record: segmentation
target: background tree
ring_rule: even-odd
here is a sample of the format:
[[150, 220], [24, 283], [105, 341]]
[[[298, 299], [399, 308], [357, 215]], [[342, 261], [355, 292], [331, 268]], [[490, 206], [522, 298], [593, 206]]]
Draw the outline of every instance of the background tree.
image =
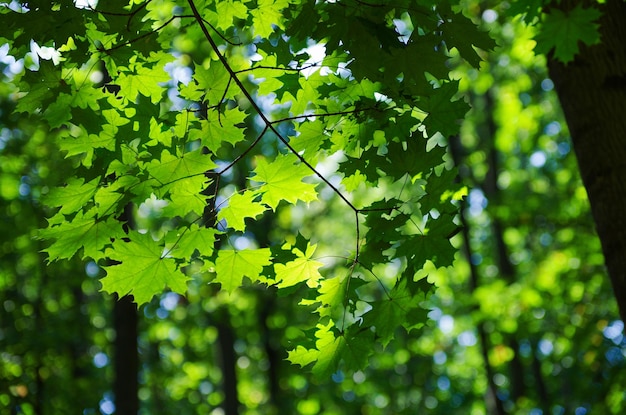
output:
[[601, 241], [606, 264], [623, 320], [626, 316], [626, 280], [625, 267], [626, 237], [623, 213], [626, 206], [623, 184], [626, 174], [623, 164], [623, 135], [626, 125], [623, 115], [626, 108], [626, 91], [624, 80], [626, 76], [626, 52], [623, 47], [626, 37], [626, 31], [622, 23], [626, 17], [626, 2], [613, 0], [600, 5], [563, 3], [552, 10], [548, 16], [554, 20], [567, 15], [571, 20], [586, 16], [593, 16], [597, 18], [592, 25], [585, 17], [584, 35], [599, 40], [583, 45], [573, 59], [561, 59], [557, 53], [548, 53], [548, 67], [558, 93], [569, 128], [579, 164], [580, 171], [588, 193], [597, 231]]

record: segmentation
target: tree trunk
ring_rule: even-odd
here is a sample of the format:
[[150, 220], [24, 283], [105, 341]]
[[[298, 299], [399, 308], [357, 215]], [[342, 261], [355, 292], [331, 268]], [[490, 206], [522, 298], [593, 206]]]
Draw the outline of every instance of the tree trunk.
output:
[[222, 388], [224, 395], [224, 401], [222, 405], [225, 414], [230, 415], [237, 415], [239, 412], [238, 385], [236, 368], [237, 358], [234, 348], [234, 344], [236, 339], [234, 331], [230, 323], [230, 314], [225, 307], [218, 317], [216, 325], [218, 332], [218, 339], [221, 355], [222, 383]]
[[[479, 340], [481, 354], [483, 359], [486, 379], [487, 379], [487, 389], [485, 395], [485, 404], [487, 413], [491, 415], [505, 415], [507, 414], [502, 401], [498, 396], [498, 387], [495, 382], [495, 372], [489, 361], [489, 351], [491, 347], [488, 334], [486, 330], [484, 322], [478, 322], [476, 326]], [[461, 212], [460, 216], [463, 242], [461, 249], [468, 263], [470, 272], [469, 279], [469, 293], [472, 294], [479, 286], [479, 272], [476, 265], [471, 260], [472, 254], [472, 250], [470, 234], [470, 226], [466, 218], [467, 206], [467, 199], [465, 199], [460, 210]], [[465, 174], [463, 167], [463, 160], [465, 157], [463, 146], [458, 136], [450, 138], [450, 146], [451, 152], [455, 165], [459, 167], [460, 176], [466, 179], [469, 174], [467, 170], [470, 167], [465, 167]]]
[[136, 415], [139, 409], [138, 394], [138, 370], [139, 366], [137, 346], [138, 324], [137, 308], [131, 296], [126, 296], [115, 302], [114, 309], [114, 327], [116, 332], [116, 336], [114, 344], [114, 359], [115, 378], [113, 388], [115, 399], [116, 414], [123, 415]]
[[581, 45], [581, 51], [574, 61], [566, 65], [548, 56], [549, 73], [555, 85], [571, 135], [583, 182], [586, 188], [597, 230], [601, 243], [609, 276], [612, 283], [622, 320], [626, 320], [626, 32], [626, 3], [622, 0], [608, 0], [604, 5], [593, 4], [603, 10], [603, 17], [599, 20], [602, 40], [601, 44], [590, 46]]

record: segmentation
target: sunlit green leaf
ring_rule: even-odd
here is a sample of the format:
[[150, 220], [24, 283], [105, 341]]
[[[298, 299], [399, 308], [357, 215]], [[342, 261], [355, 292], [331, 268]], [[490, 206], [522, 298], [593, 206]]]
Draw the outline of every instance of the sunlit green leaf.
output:
[[265, 206], [255, 199], [258, 199], [258, 194], [253, 191], [245, 191], [245, 192], [233, 194], [228, 200], [228, 204], [220, 209], [218, 213], [218, 220], [225, 219], [228, 226], [236, 230], [241, 231], [245, 230], [244, 218], [255, 218], [267, 210]]
[[228, 292], [232, 292], [236, 289], [241, 286], [244, 275], [253, 281], [257, 280], [262, 271], [264, 266], [270, 265], [270, 250], [266, 248], [252, 250], [221, 250], [218, 252], [217, 259], [215, 263], [216, 273], [216, 282], [220, 283], [222, 288]]
[[311, 174], [303, 164], [296, 164], [295, 156], [291, 155], [279, 155], [275, 160], [271, 162], [264, 158], [259, 158], [255, 170], [254, 180], [263, 183], [263, 186], [259, 189], [263, 192], [262, 201], [275, 211], [281, 199], [292, 203], [299, 201], [310, 202], [317, 199], [317, 194], [315, 190], [315, 185], [311, 183], [304, 183], [302, 180]]
[[188, 277], [179, 270], [174, 260], [166, 256], [166, 251], [162, 245], [155, 242], [149, 234], [132, 233], [132, 238], [128, 241], [120, 239], [115, 241], [112, 248], [107, 251], [112, 259], [121, 263], [104, 267], [108, 275], [101, 279], [102, 289], [109, 293], [118, 292], [121, 296], [129, 294], [133, 296], [135, 301], [139, 304], [143, 304], [147, 302], [155, 295], [163, 291], [166, 287], [177, 293], [184, 294], [188, 288], [186, 284]]

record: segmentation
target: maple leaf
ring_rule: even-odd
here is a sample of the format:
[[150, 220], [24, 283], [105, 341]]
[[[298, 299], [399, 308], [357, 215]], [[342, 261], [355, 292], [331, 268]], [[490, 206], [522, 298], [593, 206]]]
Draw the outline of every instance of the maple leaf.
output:
[[398, 327], [403, 326], [408, 332], [412, 329], [421, 327], [427, 322], [427, 310], [419, 305], [426, 297], [422, 294], [418, 294], [414, 295], [408, 288], [408, 283], [406, 277], [398, 280], [386, 299], [370, 302], [372, 307], [363, 317], [363, 326], [374, 328], [377, 336], [385, 348], [393, 338], [395, 332]]
[[49, 194], [44, 197], [44, 202], [53, 207], [60, 207], [60, 212], [64, 214], [69, 214], [77, 211], [90, 201], [97, 191], [99, 183], [99, 178], [94, 179], [85, 184], [83, 178], [79, 178], [71, 177], [65, 186], [52, 189]]
[[77, 88], [72, 91], [72, 106], [76, 106], [83, 109], [89, 108], [93, 111], [97, 111], [101, 108], [98, 100], [105, 97], [105, 96], [101, 89], [94, 88], [81, 86]]
[[312, 369], [313, 374], [318, 379], [324, 379], [330, 377], [335, 372], [343, 353], [345, 346], [345, 340], [343, 336], [337, 336], [334, 330], [334, 323], [330, 320], [327, 325], [318, 324], [316, 334], [317, 340], [315, 344], [316, 348], [319, 352], [318, 356]]
[[169, 190], [170, 194], [169, 198], [171, 202], [164, 208], [164, 214], [168, 215], [172, 217], [179, 216], [184, 212], [193, 212], [201, 216], [207, 205], [208, 196], [202, 194], [202, 192], [208, 185], [208, 179], [203, 175], [198, 175], [178, 180]]
[[54, 96], [54, 92], [59, 86], [61, 82], [61, 71], [59, 71], [48, 61], [42, 63], [38, 71], [34, 72], [27, 71], [23, 81], [30, 81], [20, 84], [20, 89], [25, 92], [26, 89], [28, 93], [19, 99], [16, 106], [15, 111], [33, 113], [41, 107], [42, 102]]
[[282, 26], [280, 22], [284, 21], [282, 10], [289, 5], [288, 0], [258, 0], [257, 5], [251, 12], [253, 17], [254, 31], [256, 35], [266, 38], [274, 31], [273, 26]]
[[304, 159], [311, 163], [317, 162], [319, 155], [319, 151], [327, 139], [324, 129], [323, 123], [318, 120], [299, 124], [296, 127], [298, 135], [290, 139], [290, 143], [295, 150], [302, 153]]
[[170, 76], [164, 69], [165, 64], [175, 59], [174, 57], [164, 52], [160, 52], [152, 59], [157, 61], [153, 67], [142, 66], [138, 66], [134, 73], [123, 72], [117, 77], [116, 82], [120, 87], [123, 94], [129, 101], [134, 102], [139, 94], [150, 98], [151, 102], [155, 104], [161, 101], [166, 88], [160, 84], [170, 81]]
[[196, 224], [192, 224], [189, 228], [175, 234], [172, 232], [167, 235], [169, 250], [168, 255], [183, 259], [187, 259], [193, 255], [197, 249], [203, 257], [210, 257], [213, 252], [217, 234], [222, 233], [213, 228], [200, 227]]
[[97, 216], [100, 217], [112, 213], [114, 208], [124, 197], [124, 188], [137, 183], [138, 179], [132, 176], [124, 176], [109, 185], [100, 185], [95, 194], [94, 195], [94, 199], [97, 209]]
[[114, 219], [99, 220], [95, 218], [95, 210], [94, 209], [84, 214], [80, 212], [70, 221], [64, 219], [62, 215], [55, 217], [61, 219], [60, 223], [54, 224], [56, 219], [51, 219], [49, 228], [39, 230], [39, 237], [45, 239], [52, 239], [56, 241], [43, 251], [48, 253], [49, 261], [72, 258], [79, 249], [83, 248], [83, 253], [82, 258], [90, 257], [95, 260], [99, 259], [103, 257], [102, 249], [114, 239], [122, 236], [123, 232], [119, 223]]
[[66, 94], [60, 94], [57, 98], [55, 102], [49, 105], [44, 112], [44, 116], [51, 128], [55, 128], [69, 124], [68, 121], [72, 120], [72, 114], [69, 110], [73, 101], [72, 95]]
[[322, 277], [318, 270], [324, 264], [311, 259], [316, 249], [316, 245], [307, 244], [306, 253], [295, 247], [293, 251], [297, 258], [285, 264], [274, 264], [276, 276], [277, 288], [283, 288], [292, 286], [302, 282], [306, 282], [307, 286], [311, 288], [315, 288], [319, 285], [319, 281]]
[[512, 17], [513, 16], [522, 15], [522, 19], [525, 23], [530, 24], [536, 19], [540, 16], [542, 10], [544, 5], [549, 0], [527, 0], [525, 1], [517, 1], [512, 3], [508, 11]]
[[221, 250], [218, 252], [217, 259], [215, 263], [216, 277], [215, 282], [220, 283], [222, 288], [230, 293], [242, 285], [243, 277], [246, 276], [253, 281], [257, 280], [259, 276], [263, 271], [263, 267], [271, 264], [271, 251], [267, 248], [250, 250]]
[[216, 6], [218, 21], [217, 27], [223, 30], [227, 30], [233, 26], [233, 19], [246, 19], [249, 9], [243, 2], [229, 0], [217, 2]]
[[289, 351], [287, 359], [294, 364], [298, 364], [302, 367], [305, 367], [317, 361], [320, 355], [320, 351], [316, 349], [309, 349], [299, 344], [296, 348]]
[[[40, 236], [53, 241], [47, 249], [51, 260], [71, 257], [82, 250], [83, 256], [120, 262], [106, 267], [103, 291], [131, 294], [142, 304], [167, 287], [179, 293], [185, 292], [187, 276], [180, 270], [191, 262], [205, 262], [202, 272], [215, 268], [215, 280], [229, 293], [241, 286], [245, 278], [274, 286], [281, 295], [305, 291], [301, 304], [314, 307], [319, 319], [308, 340], [289, 353], [295, 363], [311, 366], [317, 379], [325, 379], [340, 367], [351, 369], [365, 366], [377, 337], [387, 346], [398, 324], [408, 329], [422, 324], [425, 315], [419, 304], [432, 285], [411, 279], [428, 258], [447, 265], [455, 256], [448, 237], [454, 229], [452, 172], [433, 173], [445, 152], [441, 146], [428, 150], [421, 133], [451, 135], [466, 109], [463, 101], [453, 101], [458, 83], [451, 80], [445, 46], [457, 48], [475, 66], [479, 60], [474, 47], [490, 47], [493, 43], [447, 2], [403, 8], [383, 2], [375, 7], [342, 7], [334, 2], [301, 3], [288, 0], [226, 0], [203, 4], [190, 1], [180, 10], [136, 3], [110, 4], [111, 13], [77, 12], [70, 2], [66, 7], [82, 19], [78, 32], [63, 23], [61, 32], [73, 34], [78, 47], [57, 67], [42, 59], [39, 68], [17, 75], [18, 110], [55, 128], [59, 146], [75, 162], [65, 174], [66, 187], [52, 191], [45, 202], [60, 210]], [[335, 278], [323, 279], [319, 271], [323, 263], [313, 259], [316, 247], [301, 235], [285, 235], [288, 242], [272, 244], [272, 249], [214, 250], [219, 230], [199, 225], [216, 217], [206, 209], [208, 185], [219, 195], [233, 194], [215, 215], [228, 226], [226, 234], [257, 231], [250, 225], [270, 209], [318, 200], [314, 165], [327, 172], [325, 158], [334, 163], [346, 156], [340, 167], [346, 187], [324, 187], [333, 198], [324, 198], [325, 205], [333, 209], [336, 200], [347, 214], [366, 218], [356, 233], [362, 246], [357, 265], [369, 268], [392, 261], [403, 264], [400, 281], [385, 300], [374, 302], [369, 312], [356, 289], [367, 282], [353, 274], [357, 262], [343, 268]], [[118, 218], [124, 207], [151, 197], [169, 202], [160, 216], [165, 221], [160, 241], [132, 230], [126, 236]], [[20, 38], [17, 56], [24, 56], [33, 29], [41, 45], [62, 45], [46, 34], [57, 36], [58, 28], [42, 19], [47, 28], [20, 27], [7, 42]], [[193, 63], [187, 45], [207, 51], [205, 61]], [[324, 45], [324, 56], [316, 69], [304, 69], [318, 56], [312, 51]], [[411, 23], [410, 34], [397, 36], [398, 18]], [[107, 75], [101, 88], [91, 75], [97, 71]], [[425, 219], [427, 228], [416, 232], [413, 218]], [[216, 171], [216, 160], [235, 161], [222, 171]], [[240, 193], [230, 190], [242, 188], [246, 175], [254, 184]], [[328, 184], [339, 178], [329, 171], [323, 175]], [[439, 219], [423, 218], [432, 209], [437, 209]], [[63, 13], [52, 19], [59, 26]], [[370, 292], [382, 291], [372, 283]], [[213, 36], [216, 27], [224, 36]], [[361, 323], [343, 326], [354, 319]], [[192, 9], [195, 19], [184, 10]]]
[[412, 236], [398, 248], [396, 254], [399, 256], [405, 256], [413, 268], [420, 269], [428, 259], [433, 262], [439, 267], [452, 266], [456, 250], [452, 245], [450, 241], [450, 235], [454, 234], [458, 227], [453, 221], [453, 216], [449, 215], [442, 215], [435, 219], [429, 219], [425, 233]]
[[294, 204], [299, 200], [306, 202], [317, 200], [317, 194], [315, 190], [315, 184], [301, 182], [308, 174], [301, 164], [296, 164], [297, 158], [291, 154], [276, 156], [276, 158], [273, 162], [269, 162], [266, 158], [260, 157], [257, 158], [257, 166], [254, 170], [255, 175], [252, 180], [263, 183], [261, 190], [263, 192], [262, 201], [275, 211], [281, 200], [285, 200], [290, 203]]
[[178, 294], [184, 294], [187, 288], [186, 282], [189, 278], [179, 270], [174, 258], [164, 257], [164, 247], [152, 239], [149, 233], [145, 234], [133, 233], [128, 242], [119, 239], [114, 242], [112, 248], [107, 249], [106, 253], [108, 257], [121, 263], [116, 265], [102, 267], [107, 271], [107, 276], [101, 279], [102, 290], [110, 294], [117, 293], [121, 296], [132, 294], [136, 303], [140, 305], [148, 302], [155, 295], [159, 294], [167, 287]]
[[414, 176], [420, 173], [426, 175], [433, 168], [443, 163], [443, 158], [446, 153], [445, 147], [436, 146], [427, 151], [427, 140], [415, 135], [403, 143], [399, 142], [392, 142], [387, 146], [388, 150], [387, 156], [389, 163], [385, 168], [386, 172], [391, 175], [396, 179], [400, 179], [407, 174]]
[[349, 370], [357, 370], [363, 368], [372, 352], [368, 345], [373, 339], [373, 333], [368, 330], [361, 330], [358, 325], [353, 325], [346, 332], [338, 333], [333, 322], [329, 321], [326, 325], [319, 323], [315, 334], [316, 340], [314, 349], [308, 349], [303, 346], [299, 346], [288, 352], [288, 360], [303, 367], [313, 363], [312, 373], [319, 382], [328, 379], [336, 370], [341, 360]]
[[447, 138], [457, 133], [460, 126], [460, 122], [468, 111], [470, 107], [462, 100], [451, 101], [458, 90], [458, 81], [451, 81], [443, 84], [440, 88], [436, 89], [434, 94], [419, 103], [420, 108], [428, 114], [423, 122], [430, 136], [438, 132]]
[[201, 149], [191, 151], [179, 156], [172, 155], [168, 150], [163, 150], [160, 160], [154, 160], [148, 165], [147, 169], [151, 176], [161, 184], [163, 190], [168, 189], [175, 183], [181, 180], [193, 178], [195, 176], [202, 175], [211, 170], [217, 166], [211, 159], [209, 155], [202, 153]]
[[145, 144], [151, 146], [155, 145], [162, 144], [167, 147], [171, 146], [172, 139], [172, 135], [169, 131], [161, 129], [163, 124], [159, 122], [153, 117], [151, 117], [149, 127], [150, 125], [149, 136], [151, 140]]
[[492, 50], [496, 45], [495, 41], [489, 36], [488, 32], [477, 31], [476, 26], [470, 19], [460, 14], [456, 14], [453, 18], [443, 23], [440, 27], [448, 48], [456, 48], [463, 58], [475, 68], [479, 68], [481, 60], [474, 47], [480, 48], [484, 50]]
[[599, 10], [593, 7], [587, 8], [583, 8], [583, 4], [579, 4], [569, 12], [565, 12], [556, 8], [551, 8], [550, 12], [546, 14], [539, 32], [535, 37], [537, 44], [534, 50], [538, 53], [546, 54], [554, 49], [554, 57], [564, 63], [572, 61], [579, 50], [579, 41], [587, 45], [592, 45], [600, 42], [599, 24], [594, 23], [602, 14]]
[[81, 128], [76, 133], [69, 130], [61, 130], [56, 139], [56, 141], [61, 150], [65, 152], [67, 157], [79, 155], [83, 155], [81, 162], [85, 167], [91, 167], [96, 149], [103, 148], [110, 151], [115, 151], [115, 127], [105, 123], [102, 131], [99, 135], [95, 134], [89, 134], [88, 131]]
[[230, 227], [238, 231], [244, 231], [246, 227], [244, 220], [246, 218], [255, 218], [267, 210], [266, 206], [254, 200], [258, 198], [258, 192], [250, 191], [244, 191], [246, 192], [233, 194], [228, 200], [227, 206], [221, 208], [218, 213], [218, 220], [226, 220], [229, 227]]
[[319, 294], [314, 300], [305, 299], [301, 300], [300, 304], [305, 306], [319, 304], [315, 311], [322, 317], [331, 317], [331, 315], [339, 310], [343, 314], [344, 304], [346, 300], [356, 300], [355, 292], [357, 288], [367, 283], [367, 282], [359, 278], [349, 275], [347, 276], [338, 276], [334, 278], [326, 278], [320, 281], [319, 287], [317, 291]]
[[224, 98], [227, 91], [228, 82], [230, 78], [230, 74], [219, 62], [213, 61], [208, 69], [196, 64], [194, 78], [198, 83], [199, 88], [205, 91], [205, 101], [207, 101], [209, 106], [214, 106], [219, 104]]
[[190, 140], [201, 140], [202, 145], [206, 146], [211, 152], [216, 153], [226, 142], [232, 145], [245, 140], [245, 122], [246, 114], [236, 108], [227, 110], [220, 114], [216, 111], [212, 111], [208, 114], [207, 119], [200, 121], [201, 129], [194, 129], [190, 131], [189, 136]]

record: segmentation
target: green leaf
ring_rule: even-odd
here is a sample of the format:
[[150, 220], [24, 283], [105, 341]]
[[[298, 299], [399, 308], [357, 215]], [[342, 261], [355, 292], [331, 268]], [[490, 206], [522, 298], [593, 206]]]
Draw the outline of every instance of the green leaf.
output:
[[277, 156], [275, 160], [270, 162], [265, 157], [257, 157], [257, 166], [254, 170], [253, 180], [263, 183], [260, 190], [263, 192], [262, 201], [268, 205], [272, 210], [276, 210], [278, 205], [281, 200], [285, 200], [290, 203], [294, 204], [299, 200], [306, 202], [310, 202], [317, 199], [317, 195], [314, 184], [301, 182], [301, 181], [311, 173], [304, 165], [298, 164], [295, 156], [291, 154]]
[[230, 75], [226, 69], [217, 61], [212, 61], [208, 69], [197, 65], [195, 69], [194, 79], [197, 81], [199, 88], [205, 91], [205, 96], [204, 101], [207, 102], [208, 106], [218, 106], [228, 94], [227, 88], [229, 84]]
[[163, 124], [159, 122], [153, 117], [151, 117], [150, 122], [149, 138], [152, 140], [146, 143], [149, 147], [150, 146], [161, 144], [167, 147], [171, 146], [172, 140], [172, 136], [171, 132], [167, 130], [163, 130]]
[[61, 84], [61, 71], [50, 62], [45, 61], [41, 63], [39, 71], [33, 72], [28, 71], [20, 85], [20, 90], [28, 93], [19, 99], [16, 106], [16, 112], [21, 112], [34, 113], [42, 107], [42, 103], [53, 97]]
[[273, 26], [276, 25], [281, 27], [283, 19], [282, 10], [288, 6], [289, 4], [288, 0], [258, 0], [257, 5], [251, 12], [253, 17], [254, 31], [256, 35], [266, 38], [274, 31]]
[[593, 23], [600, 18], [602, 14], [599, 10], [593, 7], [586, 8], [580, 3], [569, 12], [565, 12], [555, 7], [551, 9], [545, 16], [539, 32], [535, 37], [537, 44], [534, 50], [538, 53], [547, 54], [554, 49], [554, 57], [564, 63], [572, 61], [579, 50], [579, 41], [587, 45], [592, 45], [600, 42], [599, 24]]
[[176, 234], [168, 235], [168, 240], [171, 241], [168, 254], [174, 257], [184, 259], [188, 259], [193, 255], [196, 250], [204, 257], [211, 257], [214, 251], [214, 247], [216, 240], [216, 235], [221, 234], [218, 230], [211, 228], [201, 227], [196, 224], [192, 224], [188, 229], [183, 230]]
[[481, 60], [474, 47], [480, 48], [486, 51], [491, 50], [496, 47], [495, 41], [489, 36], [488, 32], [478, 31], [475, 24], [468, 18], [460, 14], [456, 14], [440, 26], [447, 48], [456, 48], [462, 57], [474, 67], [479, 68]]
[[356, 299], [355, 290], [368, 282], [351, 275], [346, 276], [337, 276], [333, 278], [325, 278], [321, 280], [317, 291], [319, 295], [313, 300], [301, 299], [301, 305], [309, 305], [320, 304], [315, 311], [322, 317], [342, 317], [344, 309], [350, 304], [346, 304], [346, 300], [351, 301]]
[[290, 143], [297, 152], [301, 153], [305, 160], [313, 164], [317, 162], [319, 157], [319, 151], [328, 138], [324, 130], [324, 125], [321, 121], [317, 120], [315, 121], [302, 123], [297, 125], [296, 128], [298, 135], [290, 139]]
[[436, 89], [435, 94], [419, 103], [420, 108], [428, 114], [422, 123], [426, 126], [428, 134], [431, 138], [437, 131], [446, 138], [458, 133], [461, 121], [469, 109], [469, 107], [462, 99], [453, 101], [454, 96], [458, 90], [458, 81], [451, 81], [443, 84], [440, 88]]
[[315, 344], [316, 348], [319, 352], [315, 363], [312, 369], [314, 376], [319, 380], [327, 379], [336, 371], [345, 349], [345, 340], [343, 336], [337, 335], [334, 329], [334, 324], [331, 320], [326, 326], [319, 324], [316, 333], [317, 340]]
[[216, 277], [215, 282], [221, 283], [221, 288], [231, 293], [242, 285], [244, 275], [253, 281], [257, 280], [263, 271], [263, 267], [271, 264], [271, 254], [269, 248], [262, 248], [251, 250], [220, 250], [218, 253], [216, 263], [215, 261]]
[[187, 287], [186, 283], [189, 278], [179, 270], [174, 259], [164, 256], [166, 251], [161, 244], [152, 239], [149, 233], [145, 234], [132, 233], [129, 242], [119, 239], [114, 242], [112, 248], [106, 250], [107, 256], [121, 264], [103, 267], [108, 275], [101, 280], [102, 290], [108, 293], [117, 293], [121, 296], [132, 294], [135, 301], [139, 305], [149, 302], [153, 296], [159, 294], [167, 287], [178, 294], [185, 294]]
[[164, 65], [168, 62], [173, 61], [174, 57], [164, 52], [159, 52], [152, 58], [158, 62], [151, 67], [143, 66], [138, 66], [135, 72], [123, 72], [114, 80], [121, 87], [121, 92], [129, 101], [134, 102], [139, 94], [149, 98], [154, 105], [162, 100], [166, 87], [159, 85], [170, 81], [170, 76], [164, 69]]
[[288, 360], [303, 367], [314, 363], [311, 371], [318, 381], [326, 381], [331, 375], [337, 371], [340, 362], [343, 361], [348, 370], [357, 370], [365, 367], [372, 350], [368, 345], [373, 341], [373, 333], [368, 330], [362, 330], [357, 326], [351, 326], [345, 333], [338, 333], [333, 322], [329, 321], [326, 325], [322, 324], [317, 324], [315, 349], [310, 349], [300, 346], [288, 353]]
[[209, 112], [207, 120], [200, 120], [201, 129], [195, 129], [189, 132], [190, 140], [200, 140], [202, 144], [208, 148], [214, 154], [226, 143], [233, 145], [245, 140], [245, 124], [244, 122], [247, 114], [235, 108], [223, 112], [213, 111]]
[[512, 16], [522, 15], [522, 20], [527, 24], [532, 24], [536, 18], [538, 18], [540, 15], [544, 5], [549, 0], [527, 0], [525, 1], [516, 1], [512, 3], [508, 11], [509, 15]]
[[161, 186], [161, 189], [165, 190], [170, 188], [174, 185], [179, 185], [178, 182], [193, 178], [211, 171], [217, 166], [211, 159], [210, 155], [205, 154], [199, 149], [177, 156], [173, 155], [167, 150], [163, 150], [160, 160], [154, 160], [147, 166], [147, 170], [153, 178], [157, 180]]
[[295, 349], [289, 351], [287, 358], [291, 363], [300, 365], [301, 367], [305, 367], [317, 361], [320, 354], [319, 350], [315, 349], [308, 349], [302, 345], [298, 345]]
[[[50, 132], [68, 159], [59, 171], [41, 169], [41, 178], [57, 176], [68, 186], [51, 191], [44, 203], [60, 211], [40, 235], [51, 243], [47, 250], [51, 259], [69, 258], [79, 252], [106, 265], [103, 291], [134, 295], [138, 303], [144, 303], [167, 287], [184, 294], [188, 276], [194, 276], [191, 300], [204, 291], [199, 275], [210, 274], [226, 292], [232, 292], [249, 280], [271, 286], [284, 304], [290, 294], [307, 309], [299, 322], [312, 321], [309, 338], [289, 353], [293, 362], [311, 366], [316, 378], [325, 380], [338, 369], [364, 368], [377, 342], [387, 346], [400, 325], [409, 330], [424, 322], [425, 311], [419, 306], [433, 287], [426, 279], [413, 280], [428, 259], [440, 266], [451, 265], [455, 251], [450, 243], [459, 195], [453, 172], [444, 169], [446, 149], [427, 137], [457, 134], [457, 121], [466, 115], [463, 100], [454, 101], [457, 90], [446, 49], [454, 48], [473, 65], [480, 63], [476, 48], [489, 49], [494, 43], [450, 2], [381, 2], [374, 6], [353, 1], [304, 3], [287, 0], [231, 0], [183, 3], [118, 0], [98, 3], [95, 10], [77, 8], [70, 2], [35, 2], [13, 22], [6, 7], [0, 10], [8, 29], [5, 38], [17, 60], [29, 52], [31, 39], [62, 51], [62, 63], [56, 66], [40, 54], [38, 70], [32, 53], [25, 58], [26, 70], [7, 80], [6, 92], [16, 97], [20, 123], [33, 124], [34, 137]], [[319, 274], [323, 262], [315, 259], [316, 246], [299, 233], [322, 232], [323, 250], [349, 251], [358, 245], [358, 258], [334, 262], [327, 280]], [[242, 234], [266, 248], [237, 251], [218, 249]], [[149, 198], [163, 207], [148, 218], [138, 206]], [[151, 233], [141, 234], [133, 228], [134, 212]], [[15, 187], [16, 179], [28, 169], [18, 166], [7, 185]], [[386, 285], [394, 268], [399, 275], [393, 290]], [[268, 230], [265, 212], [270, 209], [277, 214]], [[381, 275], [365, 278], [357, 270], [361, 267]], [[315, 219], [302, 212], [312, 200]], [[31, 140], [43, 157], [53, 153]], [[194, 19], [190, 10], [197, 5], [202, 19]], [[343, 174], [343, 187], [326, 186], [339, 180]], [[10, 152], [17, 141], [10, 139], [6, 147]], [[14, 187], [8, 195], [19, 203]]]
[[97, 216], [101, 217], [109, 214], [116, 213], [116, 207], [124, 198], [124, 189], [138, 182], [137, 178], [129, 176], [124, 176], [111, 184], [106, 186], [102, 185], [97, 190], [94, 196], [94, 200], [97, 210]]
[[48, 122], [51, 128], [57, 128], [63, 125], [67, 125], [72, 118], [71, 110], [69, 110], [73, 101], [73, 97], [68, 94], [60, 94], [57, 98], [55, 102], [49, 105], [44, 112], [44, 117]]
[[421, 327], [426, 324], [428, 311], [419, 304], [426, 299], [423, 294], [414, 295], [409, 289], [407, 279], [403, 278], [398, 280], [395, 286], [388, 294], [388, 298], [378, 301], [374, 301], [370, 303], [372, 307], [363, 317], [363, 325], [367, 327], [372, 327], [382, 344], [386, 347], [393, 338], [394, 334], [398, 327], [403, 327], [408, 331]]
[[454, 224], [452, 215], [442, 215], [435, 219], [429, 219], [425, 233], [411, 236], [404, 244], [397, 249], [397, 256], [405, 256], [409, 262], [411, 268], [418, 270], [424, 265], [427, 260], [432, 261], [438, 267], [452, 266], [456, 250], [452, 245], [450, 241], [451, 236], [455, 234], [459, 226]]
[[209, 197], [201, 193], [209, 186], [209, 180], [203, 175], [198, 175], [178, 180], [169, 190], [170, 194], [169, 198], [170, 202], [164, 209], [164, 214], [172, 217], [179, 216], [183, 216], [190, 212], [194, 213], [201, 217], [207, 206]]
[[229, 228], [230, 227], [238, 231], [244, 231], [246, 228], [244, 220], [246, 218], [255, 218], [267, 210], [266, 206], [257, 201], [258, 197], [258, 192], [252, 191], [243, 191], [245, 192], [233, 194], [228, 200], [227, 206], [221, 208], [218, 213], [218, 220], [226, 220]]
[[44, 202], [50, 206], [56, 207], [60, 207], [60, 213], [66, 214], [75, 213], [91, 201], [98, 188], [100, 178], [94, 179], [88, 183], [84, 183], [84, 179], [71, 177], [68, 182], [64, 187], [59, 187], [52, 189], [48, 195], [44, 198]]
[[50, 226], [39, 231], [39, 237], [48, 240], [56, 240], [43, 251], [48, 253], [49, 261], [72, 258], [79, 249], [83, 248], [83, 259], [87, 257], [97, 260], [103, 257], [103, 248], [117, 238], [122, 236], [123, 232], [120, 223], [112, 218], [104, 220], [97, 220], [94, 215], [95, 211], [93, 210], [84, 214], [80, 212], [70, 221], [66, 220], [62, 220], [59, 224]]
[[225, 0], [217, 3], [216, 5], [218, 21], [217, 27], [223, 30], [226, 30], [232, 27], [234, 19], [246, 19], [250, 8], [246, 6], [247, 1], [239, 1]]
[[296, 259], [285, 264], [275, 264], [274, 268], [276, 276], [276, 281], [278, 288], [289, 287], [304, 282], [311, 288], [317, 287], [322, 277], [318, 270], [324, 264], [320, 262], [313, 260], [312, 257], [317, 246], [308, 244], [306, 252], [303, 252], [297, 248], [293, 248], [293, 252], [296, 256]]

